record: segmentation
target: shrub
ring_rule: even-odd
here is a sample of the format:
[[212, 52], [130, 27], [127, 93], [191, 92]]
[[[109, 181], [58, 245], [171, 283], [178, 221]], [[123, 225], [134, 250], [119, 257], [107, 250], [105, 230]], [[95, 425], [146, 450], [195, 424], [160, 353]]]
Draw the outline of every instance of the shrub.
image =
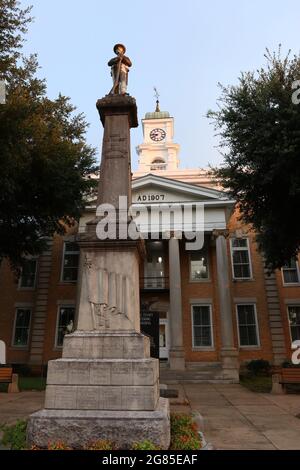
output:
[[196, 450], [201, 448], [201, 440], [198, 431], [197, 426], [195, 422], [193, 422], [192, 416], [184, 414], [171, 414], [171, 446], [170, 446], [172, 450]]
[[185, 414], [181, 414], [171, 413], [171, 418], [170, 416], [171, 424], [171, 430], [172, 434], [176, 434], [182, 432], [183, 429], [185, 429], [194, 424], [190, 415]]
[[255, 375], [267, 375], [270, 373], [271, 367], [269, 361], [262, 359], [257, 359], [259, 360], [254, 360], [250, 361], [247, 365], [247, 369], [253, 373]]
[[149, 440], [146, 440], [132, 444], [132, 450], [159, 450], [161, 449], [154, 444], [154, 443]]
[[49, 442], [48, 445], [48, 450], [54, 451], [59, 450], [73, 450], [62, 441], [57, 441], [55, 442]]
[[15, 425], [8, 426], [6, 425], [2, 426], [3, 435], [2, 440], [3, 445], [8, 447], [13, 450], [21, 450], [26, 448], [26, 434], [27, 422], [22, 420], [18, 420]]
[[112, 441], [106, 440], [99, 440], [86, 444], [84, 447], [85, 450], [116, 450], [116, 446], [115, 445]]
[[171, 449], [174, 450], [199, 450], [201, 447], [201, 441], [198, 435], [193, 436], [195, 437], [183, 435], [181, 436], [177, 436], [173, 439], [172, 440], [171, 445]]

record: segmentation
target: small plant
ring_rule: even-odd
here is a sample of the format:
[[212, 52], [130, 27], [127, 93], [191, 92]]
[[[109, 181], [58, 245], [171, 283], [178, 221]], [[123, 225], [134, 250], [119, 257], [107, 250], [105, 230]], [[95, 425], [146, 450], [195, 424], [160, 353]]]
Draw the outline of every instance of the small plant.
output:
[[200, 447], [201, 449], [201, 441], [199, 437], [200, 436], [195, 435], [194, 437], [185, 435], [181, 436], [176, 436], [173, 440], [172, 438], [171, 446], [172, 450], [199, 450]]
[[84, 448], [86, 450], [95, 450], [93, 451], [100, 450], [116, 450], [116, 446], [115, 445], [112, 441], [106, 440], [98, 440], [87, 444]]
[[192, 416], [184, 414], [171, 414], [171, 446], [170, 446], [172, 450], [196, 450], [201, 448], [201, 439], [199, 435], [196, 423], [193, 421]]
[[40, 448], [36, 445], [32, 445], [29, 450], [34, 451], [38, 451], [43, 449]]
[[271, 366], [269, 362], [269, 361], [262, 359], [257, 359], [259, 360], [254, 360], [250, 361], [247, 365], [247, 369], [255, 375], [269, 375], [269, 374], [271, 370]]
[[49, 442], [48, 445], [48, 450], [56, 451], [57, 450], [73, 450], [62, 441], [57, 441], [55, 442]]
[[145, 440], [143, 441], [134, 443], [132, 446], [132, 450], [162, 450], [152, 442], [149, 440]]
[[181, 431], [182, 431], [183, 428], [186, 428], [193, 424], [194, 424], [190, 415], [185, 414], [181, 414], [171, 413], [171, 432], [175, 434], [176, 434]]
[[26, 448], [26, 434], [27, 422], [22, 420], [17, 420], [16, 424], [9, 426], [4, 424], [1, 428], [3, 432], [2, 443], [3, 445], [8, 447], [12, 450], [21, 450]]

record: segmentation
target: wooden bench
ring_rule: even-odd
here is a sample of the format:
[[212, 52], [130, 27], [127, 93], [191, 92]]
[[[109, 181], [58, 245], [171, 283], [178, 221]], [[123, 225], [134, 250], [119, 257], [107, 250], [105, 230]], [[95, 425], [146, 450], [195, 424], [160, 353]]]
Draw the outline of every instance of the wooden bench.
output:
[[18, 385], [18, 376], [17, 374], [13, 374], [13, 369], [10, 367], [0, 367], [0, 383], [7, 383], [9, 384], [8, 389], [8, 393], [12, 393], [19, 392]]
[[272, 390], [273, 393], [286, 393], [286, 385], [295, 384], [300, 384], [300, 368], [292, 367], [288, 368], [283, 368], [277, 373], [272, 376], [273, 387]]

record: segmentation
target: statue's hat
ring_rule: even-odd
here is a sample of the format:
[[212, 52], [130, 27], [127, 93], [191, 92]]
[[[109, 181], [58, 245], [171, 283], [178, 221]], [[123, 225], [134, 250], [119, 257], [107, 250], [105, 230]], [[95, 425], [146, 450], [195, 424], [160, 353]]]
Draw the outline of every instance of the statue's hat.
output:
[[123, 49], [123, 53], [127, 52], [126, 51], [126, 47], [122, 44], [116, 44], [113, 49], [116, 54], [117, 52], [117, 48], [120, 47]]

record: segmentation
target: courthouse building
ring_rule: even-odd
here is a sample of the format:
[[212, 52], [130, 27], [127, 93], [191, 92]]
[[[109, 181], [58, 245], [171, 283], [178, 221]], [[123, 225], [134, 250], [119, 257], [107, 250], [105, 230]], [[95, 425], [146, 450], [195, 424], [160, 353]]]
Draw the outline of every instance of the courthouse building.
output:
[[[238, 364], [262, 358], [278, 365], [291, 357], [291, 342], [300, 338], [300, 274], [297, 260], [292, 260], [288, 266], [270, 275], [265, 271], [262, 256], [258, 253], [253, 232], [239, 221], [234, 202], [214, 182], [206, 169], [180, 169], [179, 146], [173, 141], [174, 121], [168, 112], [157, 111], [146, 115], [142, 122], [144, 139], [138, 147], [138, 170], [133, 174], [132, 197], [134, 204], [143, 205], [153, 209], [163, 203], [175, 204], [180, 208], [202, 202], [204, 209], [204, 246], [199, 250], [189, 250], [186, 239], [178, 237], [178, 227], [174, 227], [170, 239], [146, 239], [146, 256], [140, 267], [140, 287], [141, 311], [153, 335], [153, 354], [159, 355], [163, 372], [171, 377], [185, 375], [194, 379], [219, 378], [224, 354], [232, 358]], [[76, 233], [85, 229], [85, 223], [94, 216], [95, 208], [91, 204], [81, 218], [79, 225], [64, 237], [56, 236], [49, 243], [48, 249], [37, 259], [29, 259], [17, 284], [7, 262], [0, 264], [0, 339], [7, 344], [7, 363], [28, 365], [36, 368], [61, 355], [64, 334], [76, 324], [76, 298], [79, 255]], [[140, 230], [147, 232], [146, 223]]]

